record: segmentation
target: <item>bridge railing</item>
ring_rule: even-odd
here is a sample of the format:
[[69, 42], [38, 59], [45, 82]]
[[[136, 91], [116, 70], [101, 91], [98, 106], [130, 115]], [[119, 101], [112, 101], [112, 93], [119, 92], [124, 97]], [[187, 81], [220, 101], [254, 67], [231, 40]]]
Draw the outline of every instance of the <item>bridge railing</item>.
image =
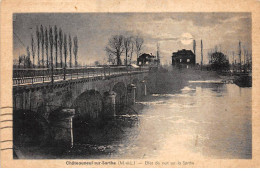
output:
[[44, 68], [22, 69], [16, 69], [16, 67], [13, 71], [13, 85], [26, 84], [31, 84], [48, 82], [75, 79], [84, 78], [98, 77], [102, 76], [103, 77], [122, 74], [126, 74], [136, 72], [140, 72], [147, 71], [150, 69], [147, 67], [140, 67], [136, 68], [129, 66], [104, 66], [100, 67], [90, 67], [68, 68], [54, 68], [53, 70], [50, 68]]

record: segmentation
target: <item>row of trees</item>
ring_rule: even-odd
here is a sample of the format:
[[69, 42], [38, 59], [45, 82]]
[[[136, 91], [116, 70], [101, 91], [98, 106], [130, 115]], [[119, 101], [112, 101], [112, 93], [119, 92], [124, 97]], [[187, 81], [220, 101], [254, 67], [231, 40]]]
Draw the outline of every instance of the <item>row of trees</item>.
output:
[[27, 55], [23, 55], [25, 54], [19, 56], [18, 61], [18, 65], [19, 69], [21, 66], [22, 64], [24, 68], [27, 68], [32, 66], [32, 63], [30, 59], [30, 51], [28, 46], [27, 48]]
[[228, 58], [224, 53], [220, 52], [215, 52], [211, 54], [210, 66], [211, 68], [212, 69], [216, 71], [229, 71], [231, 66], [233, 66], [232, 67], [233, 72], [241, 71], [246, 72], [250, 72], [252, 69], [252, 62], [248, 61], [249, 62], [240, 63], [232, 62], [232, 65], [229, 61]]
[[[78, 51], [78, 39], [76, 35], [72, 40], [70, 33], [67, 37], [67, 34], [63, 32], [61, 28], [58, 29], [56, 25], [55, 24], [54, 28], [49, 26], [49, 28], [41, 26], [40, 27], [36, 26], [36, 42], [33, 35], [31, 35], [31, 51], [32, 57], [33, 62], [29, 62], [27, 61], [31, 61], [30, 56], [29, 45], [27, 48], [27, 55], [25, 58], [24, 55], [19, 57], [19, 67], [21, 62], [25, 63], [23, 64], [25, 65], [29, 65], [26, 67], [39, 67], [43, 68], [45, 67], [50, 68], [52, 65], [57, 68], [59, 67], [63, 68], [64, 67], [68, 67], [68, 63], [67, 58], [69, 54], [69, 67], [73, 67], [73, 61], [72, 52], [74, 56], [74, 66], [78, 65], [77, 57]], [[35, 63], [36, 53], [37, 51], [37, 66]], [[53, 57], [53, 52], [55, 49], [55, 54]], [[59, 51], [59, 55], [58, 57], [58, 53]], [[52, 58], [55, 57], [55, 59]], [[67, 39], [68, 36], [68, 41]]]
[[240, 40], [239, 42], [239, 46], [238, 53], [225, 51], [227, 52], [225, 53], [229, 55], [228, 56], [224, 54], [218, 46], [215, 46], [215, 49], [213, 49], [208, 52], [209, 62], [210, 65], [213, 70], [229, 70], [232, 65], [232, 71], [236, 71], [240, 70], [240, 71], [244, 70], [244, 72], [249, 71], [252, 69], [252, 56], [246, 48], [245, 45], [242, 53], [241, 44]]
[[[133, 52], [134, 53], [135, 51], [137, 58], [138, 58], [140, 54], [143, 47], [144, 40], [142, 37], [138, 36], [131, 36], [115, 35], [110, 38], [106, 47], [105, 50], [107, 52], [108, 58], [108, 62], [113, 64], [114, 65], [122, 65], [122, 62], [121, 57], [124, 52], [125, 54], [125, 60], [124, 64], [127, 65], [132, 63]], [[129, 62], [128, 60], [129, 58]]]

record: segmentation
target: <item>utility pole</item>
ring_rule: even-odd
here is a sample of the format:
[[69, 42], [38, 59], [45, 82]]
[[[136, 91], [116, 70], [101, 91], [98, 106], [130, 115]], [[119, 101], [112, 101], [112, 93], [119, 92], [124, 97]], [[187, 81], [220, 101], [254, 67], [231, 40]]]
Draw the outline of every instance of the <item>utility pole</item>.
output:
[[160, 64], [160, 60], [159, 47], [160, 46], [158, 42], [157, 44], [157, 66], [161, 65]]
[[241, 71], [241, 42], [239, 40], [239, 54], [238, 52], [239, 56], [239, 60], [240, 64], [239, 63], [240, 67], [240, 73]]
[[193, 50], [195, 57], [195, 64], [196, 62], [196, 40], [193, 40]]
[[244, 48], [244, 65], [243, 69], [244, 67], [244, 72], [246, 72], [247, 68], [247, 53], [248, 53], [245, 47]]
[[203, 43], [201, 39], [201, 69], [202, 71], [203, 59]]
[[232, 68], [234, 73], [235, 64], [234, 66], [235, 63], [234, 60], [234, 51], [232, 51]]
[[244, 46], [244, 66], [246, 63], [246, 48]]
[[232, 62], [234, 65], [234, 51], [232, 51], [232, 58], [233, 56]]

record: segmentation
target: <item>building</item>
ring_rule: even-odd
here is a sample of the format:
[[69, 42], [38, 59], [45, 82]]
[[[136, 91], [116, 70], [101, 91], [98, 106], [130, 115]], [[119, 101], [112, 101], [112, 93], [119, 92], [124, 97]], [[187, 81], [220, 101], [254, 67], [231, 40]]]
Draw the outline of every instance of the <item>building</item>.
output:
[[138, 57], [137, 61], [137, 65], [153, 65], [157, 64], [158, 60], [157, 60], [156, 56], [155, 56], [151, 54], [149, 54], [143, 53], [142, 55]]
[[172, 65], [182, 67], [188, 68], [194, 66], [195, 64], [195, 55], [191, 50], [181, 49], [183, 50], [178, 50], [178, 52], [173, 52], [172, 57]]

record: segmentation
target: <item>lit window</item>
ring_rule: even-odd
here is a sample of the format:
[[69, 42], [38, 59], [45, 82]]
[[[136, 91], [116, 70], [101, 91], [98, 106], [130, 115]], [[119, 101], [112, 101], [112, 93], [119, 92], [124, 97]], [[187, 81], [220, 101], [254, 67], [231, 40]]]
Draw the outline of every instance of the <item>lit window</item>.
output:
[[188, 64], [190, 61], [190, 59], [187, 59]]

